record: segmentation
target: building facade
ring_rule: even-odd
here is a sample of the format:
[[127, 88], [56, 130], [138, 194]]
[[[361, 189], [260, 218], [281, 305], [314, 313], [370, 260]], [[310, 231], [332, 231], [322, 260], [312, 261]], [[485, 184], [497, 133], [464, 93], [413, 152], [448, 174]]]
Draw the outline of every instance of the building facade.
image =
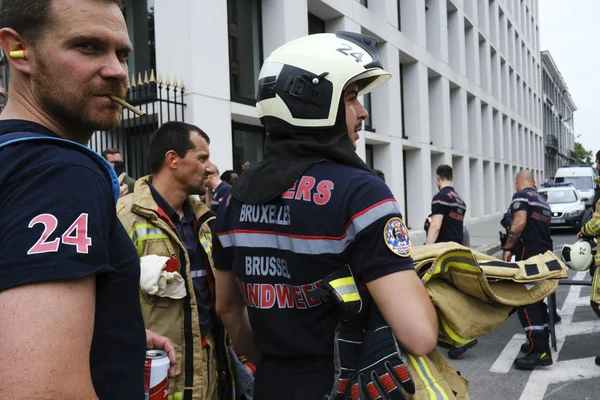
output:
[[574, 131], [574, 113], [577, 109], [566, 84], [556, 64], [549, 51], [541, 51], [542, 69], [543, 115], [543, 128], [545, 147], [544, 171], [546, 180], [552, 180], [558, 168], [575, 162], [574, 155], [575, 136]]
[[[135, 51], [129, 63], [134, 84], [128, 99], [146, 110], [149, 116], [142, 120], [127, 114], [117, 139], [113, 131], [96, 134], [90, 145], [97, 150], [112, 146], [124, 148], [126, 157], [135, 161], [134, 177], [144, 170], [144, 149], [149, 132], [164, 121], [177, 119], [198, 125], [211, 136], [211, 159], [223, 170], [239, 170], [245, 161], [256, 163], [262, 159], [266, 133], [260, 124], [255, 107], [258, 75], [263, 59], [281, 45], [302, 35], [343, 30], [368, 34], [379, 39], [379, 52], [384, 66], [393, 76], [388, 83], [362, 99], [370, 114], [362, 130], [357, 152], [371, 167], [384, 171], [387, 182], [402, 208], [409, 227], [418, 230], [430, 211], [430, 201], [435, 192], [435, 168], [442, 163], [453, 165], [456, 188], [468, 205], [467, 218], [478, 218], [505, 211], [514, 190], [514, 177], [521, 168], [531, 169], [539, 182], [544, 176], [544, 140], [542, 134], [542, 97], [537, 0], [130, 0], [124, 10]], [[166, 86], [166, 99], [159, 99]]]
[[391, 189], [403, 208], [409, 227], [419, 229], [430, 208], [430, 200], [435, 192], [435, 168], [444, 162], [454, 167], [455, 187], [468, 204], [468, 218], [476, 218], [504, 211], [514, 191], [514, 176], [522, 168], [532, 169], [538, 182], [543, 179], [544, 151], [542, 119], [541, 74], [537, 0], [229, 0], [225, 1], [155, 0], [156, 65], [158, 70], [177, 74], [184, 79], [186, 87], [186, 121], [199, 125], [211, 136], [212, 159], [222, 169], [239, 169], [244, 161], [258, 162], [261, 158], [265, 134], [258, 119], [255, 106], [256, 80], [262, 61], [273, 50], [286, 42], [306, 34], [342, 30], [365, 33], [380, 38], [379, 50], [384, 66], [393, 76], [388, 83], [363, 99], [370, 113], [358, 146], [358, 153], [370, 166], [382, 170]]

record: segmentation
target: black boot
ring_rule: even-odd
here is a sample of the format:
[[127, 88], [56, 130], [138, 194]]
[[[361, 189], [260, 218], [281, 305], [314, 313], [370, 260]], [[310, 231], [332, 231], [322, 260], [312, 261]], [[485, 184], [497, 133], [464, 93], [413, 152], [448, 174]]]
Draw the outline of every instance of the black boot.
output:
[[600, 356], [599, 356], [595, 358], [595, 364], [599, 366], [600, 366]]
[[531, 349], [532, 346], [528, 339], [526, 342], [522, 344], [520, 348], [520, 352], [524, 353], [528, 353]]
[[474, 340], [458, 348], [453, 348], [448, 351], [448, 357], [451, 359], [457, 359], [463, 355], [467, 350], [473, 347], [478, 343], [477, 339]]
[[515, 368], [519, 369], [528, 370], [532, 370], [536, 367], [541, 366], [548, 366], [553, 364], [552, 357], [550, 351], [541, 353], [539, 352], [535, 352], [520, 358], [515, 359], [514, 364]]
[[514, 364], [517, 369], [533, 370], [536, 366], [548, 366], [553, 364], [549, 343], [549, 335], [547, 330], [541, 331], [532, 331], [528, 336], [528, 342], [526, 342], [527, 348], [524, 349], [525, 345], [521, 348], [526, 354], [525, 356], [515, 359]]

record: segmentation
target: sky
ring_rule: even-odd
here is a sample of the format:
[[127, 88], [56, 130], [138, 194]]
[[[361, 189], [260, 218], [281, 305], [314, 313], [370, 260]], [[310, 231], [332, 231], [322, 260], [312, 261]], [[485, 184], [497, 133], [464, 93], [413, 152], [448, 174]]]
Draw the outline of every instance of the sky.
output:
[[574, 128], [575, 136], [582, 135], [575, 140], [582, 143], [584, 147], [595, 155], [600, 148], [600, 0], [538, 0], [540, 39], [541, 50], [549, 50], [568, 87], [575, 104], [578, 108], [574, 116]]

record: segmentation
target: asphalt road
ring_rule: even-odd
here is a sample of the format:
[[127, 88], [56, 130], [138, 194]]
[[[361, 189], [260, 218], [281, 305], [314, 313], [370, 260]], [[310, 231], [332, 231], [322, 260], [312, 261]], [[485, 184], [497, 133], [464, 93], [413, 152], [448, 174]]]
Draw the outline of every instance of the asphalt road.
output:
[[[558, 351], [553, 351], [554, 365], [531, 372], [513, 369], [512, 362], [518, 355], [519, 348], [525, 337], [516, 313], [492, 333], [479, 339], [478, 345], [471, 349], [459, 360], [449, 360], [452, 364], [464, 376], [470, 380], [469, 393], [471, 400], [600, 400], [600, 366], [595, 366], [594, 357], [600, 355], [600, 321], [589, 306], [589, 296], [591, 291], [589, 286], [561, 286], [557, 290], [557, 307], [562, 317], [562, 321], [556, 325]], [[575, 239], [575, 232], [559, 230], [553, 232], [555, 251], [566, 243], [573, 243]], [[591, 281], [589, 273], [576, 273], [569, 271], [570, 278]], [[443, 353], [447, 350], [440, 348]]]

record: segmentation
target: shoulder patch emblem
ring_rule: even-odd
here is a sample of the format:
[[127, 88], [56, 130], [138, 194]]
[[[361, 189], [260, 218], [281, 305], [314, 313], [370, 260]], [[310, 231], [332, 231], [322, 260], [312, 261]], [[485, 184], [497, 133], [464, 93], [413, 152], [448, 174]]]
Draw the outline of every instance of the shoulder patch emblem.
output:
[[518, 201], [514, 203], [513, 206], [514, 209], [518, 209], [521, 205], [522, 204]]
[[383, 233], [385, 242], [388, 248], [395, 254], [402, 257], [409, 257], [412, 253], [412, 245], [410, 241], [407, 228], [403, 221], [398, 217], [393, 217], [386, 222]]

